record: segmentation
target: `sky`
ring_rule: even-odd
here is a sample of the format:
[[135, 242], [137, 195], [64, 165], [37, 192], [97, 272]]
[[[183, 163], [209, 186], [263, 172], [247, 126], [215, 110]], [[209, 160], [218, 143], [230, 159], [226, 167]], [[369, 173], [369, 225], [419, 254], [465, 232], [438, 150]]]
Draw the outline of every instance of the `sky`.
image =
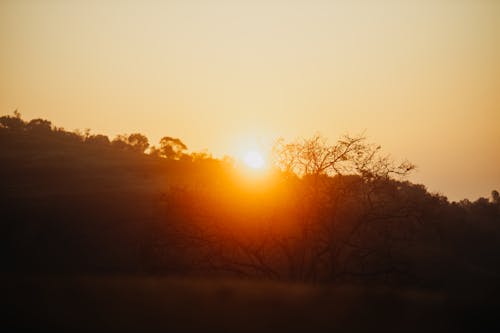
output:
[[42, 117], [69, 130], [90, 128], [93, 132], [110, 135], [137, 132], [147, 135], [153, 144], [166, 135], [181, 138], [192, 151], [207, 150], [217, 156], [238, 156], [251, 149], [267, 149], [278, 136], [290, 140], [320, 133], [333, 142], [343, 134], [364, 134], [396, 159], [409, 159], [419, 168], [409, 179], [456, 200], [490, 195], [491, 190], [500, 188], [500, 1], [490, 0], [347, 1], [295, 0], [214, 1], [204, 0], [154, 1], [0, 0], [0, 114], [10, 114], [16, 109], [27, 119]]

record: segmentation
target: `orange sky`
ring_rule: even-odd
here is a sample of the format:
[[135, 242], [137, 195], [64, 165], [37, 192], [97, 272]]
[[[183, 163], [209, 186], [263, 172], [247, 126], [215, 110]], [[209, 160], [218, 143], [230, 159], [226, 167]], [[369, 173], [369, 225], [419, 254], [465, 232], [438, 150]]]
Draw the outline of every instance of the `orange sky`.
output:
[[411, 179], [453, 199], [487, 197], [492, 189], [500, 189], [500, 1], [489, 0], [347, 1], [292, 0], [242, 1], [152, 1], [1, 0], [0, 8], [0, 114], [10, 113], [17, 108], [25, 118], [42, 117], [68, 129], [87, 128], [113, 136], [119, 133], [142, 132], [155, 144], [164, 135], [180, 137], [192, 150], [207, 149], [219, 156], [224, 154], [237, 155], [260, 144], [266, 146], [278, 136], [293, 139], [319, 132], [333, 140], [343, 133], [355, 134], [364, 131], [371, 140], [380, 144], [395, 157], [408, 158], [420, 168]]

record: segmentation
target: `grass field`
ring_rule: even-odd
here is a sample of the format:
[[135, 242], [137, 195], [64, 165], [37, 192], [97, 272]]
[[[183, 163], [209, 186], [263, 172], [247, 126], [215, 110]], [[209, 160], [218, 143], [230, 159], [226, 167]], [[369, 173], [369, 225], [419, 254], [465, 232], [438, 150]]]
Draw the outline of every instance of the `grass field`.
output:
[[498, 322], [489, 315], [492, 305], [470, 296], [457, 297], [443, 292], [408, 289], [388, 289], [384, 287], [338, 286], [316, 286], [244, 280], [218, 279], [192, 279], [145, 277], [11, 277], [3, 277], [3, 303], [7, 306], [3, 313], [5, 332], [21, 330], [55, 332], [278, 332], [434, 332], [481, 331]]

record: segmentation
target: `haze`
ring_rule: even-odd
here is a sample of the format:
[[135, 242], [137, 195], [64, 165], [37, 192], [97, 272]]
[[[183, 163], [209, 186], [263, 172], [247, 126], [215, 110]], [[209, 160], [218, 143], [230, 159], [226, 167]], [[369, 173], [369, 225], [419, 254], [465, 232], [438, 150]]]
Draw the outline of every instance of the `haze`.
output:
[[51, 1], [3, 1], [0, 6], [0, 114], [6, 114], [18, 109], [26, 119], [42, 117], [68, 129], [90, 128], [96, 133], [111, 134], [144, 132], [154, 144], [164, 135], [180, 137], [192, 151], [206, 149], [218, 156], [239, 154], [256, 146], [268, 147], [276, 137], [306, 137], [318, 132], [334, 140], [344, 133], [363, 133], [397, 158], [407, 158], [419, 167], [410, 180], [426, 184], [430, 190], [443, 193], [453, 200], [488, 196], [491, 190], [500, 188], [500, 3], [495, 1], [352, 1]]

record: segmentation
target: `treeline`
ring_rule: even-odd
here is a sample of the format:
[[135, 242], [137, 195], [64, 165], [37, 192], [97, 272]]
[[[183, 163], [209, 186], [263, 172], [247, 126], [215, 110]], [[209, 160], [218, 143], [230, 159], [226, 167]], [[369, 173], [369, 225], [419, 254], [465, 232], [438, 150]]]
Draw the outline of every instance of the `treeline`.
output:
[[368, 143], [364, 138], [344, 136], [332, 145], [319, 136], [295, 142], [278, 142], [274, 148], [275, 170], [264, 176], [246, 182], [229, 161], [215, 159], [204, 153], [188, 153], [185, 144], [177, 138], [164, 137], [158, 147], [150, 147], [147, 138], [141, 134], [122, 135], [112, 140], [103, 135], [68, 132], [40, 118], [28, 122], [17, 115], [0, 117], [1, 224], [2, 268], [4, 272], [43, 273], [225, 275], [307, 282], [370, 282], [439, 286], [466, 281], [496, 281], [500, 275], [497, 259], [500, 255], [500, 198], [496, 190], [489, 197], [471, 201], [450, 202], [442, 195], [429, 193], [424, 186], [407, 182], [404, 177], [415, 168], [409, 161], [396, 162], [382, 152], [379, 146]]
[[189, 149], [180, 139], [172, 137], [166, 136], [161, 139], [158, 146], [150, 145], [148, 138], [144, 135], [140, 133], [125, 134], [117, 135], [114, 139], [110, 140], [108, 136], [100, 134], [91, 134], [90, 128], [83, 131], [77, 130], [70, 132], [61, 127], [53, 126], [51, 122], [47, 120], [38, 118], [27, 121], [23, 120], [20, 113], [16, 110], [11, 117], [8, 115], [0, 117], [0, 128], [4, 135], [13, 134], [23, 134], [37, 136], [42, 139], [47, 139], [49, 138], [58, 139], [67, 143], [83, 143], [103, 147], [111, 147], [118, 150], [130, 151], [140, 153], [147, 153], [152, 156], [157, 157], [161, 157], [170, 159], [211, 158], [211, 156], [204, 152], [192, 153], [190, 156], [185, 153]]

